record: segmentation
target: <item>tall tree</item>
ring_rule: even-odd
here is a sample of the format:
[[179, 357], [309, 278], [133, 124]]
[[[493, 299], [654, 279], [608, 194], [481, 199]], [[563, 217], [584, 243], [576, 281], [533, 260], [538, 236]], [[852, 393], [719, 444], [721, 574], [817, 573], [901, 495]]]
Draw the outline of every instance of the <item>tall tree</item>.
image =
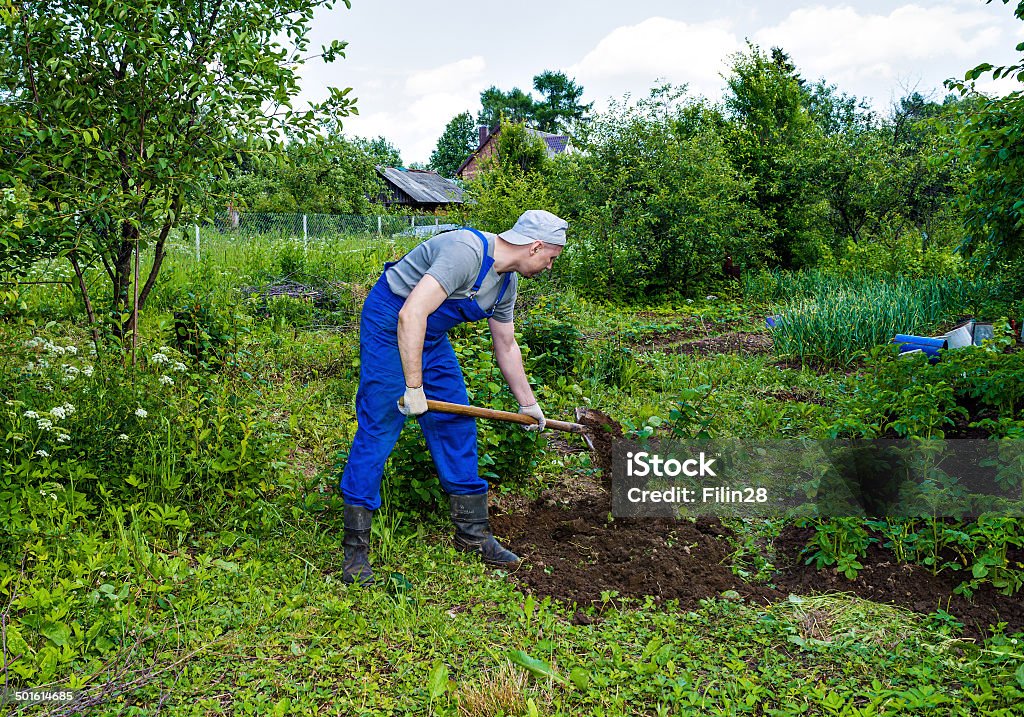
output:
[[357, 137], [350, 141], [351, 145], [365, 154], [375, 166], [402, 167], [403, 163], [400, 151], [382, 135], [372, 139]]
[[[9, 68], [0, 78], [0, 124], [13, 125], [17, 131], [0, 133], [0, 186], [23, 186], [38, 208], [21, 237], [36, 237], [40, 252], [68, 258], [77, 276], [87, 310], [91, 307], [82, 267], [94, 262], [103, 266], [112, 286], [114, 329], [122, 334], [135, 326], [134, 305], [143, 306], [158, 277], [170, 231], [190, 215], [191, 202], [216, 189], [217, 178], [226, 178], [225, 161], [241, 152], [265, 151], [287, 131], [298, 138], [315, 130], [318, 117], [343, 117], [353, 105], [347, 90], [331, 88], [327, 100], [301, 112], [289, 108], [299, 89], [299, 71], [308, 54], [310, 26], [316, 9], [333, 6], [333, 0], [103, 0], [85, 3], [72, 0], [43, 0], [20, 3], [0, 29]], [[152, 247], [151, 268], [141, 282], [132, 267], [133, 252]], [[335, 41], [318, 54], [327, 62], [344, 55], [345, 43]]]
[[[960, 204], [963, 213], [966, 236], [963, 247], [968, 254], [988, 265], [996, 267], [1019, 282], [1024, 274], [1024, 199], [1020, 188], [1024, 186], [1024, 92], [1019, 90], [1000, 98], [989, 97], [974, 90], [974, 81], [990, 72], [994, 79], [1013, 77], [1019, 82], [1024, 81], [1024, 55], [1015, 64], [995, 68], [991, 63], [984, 63], [967, 72], [964, 81], [950, 83], [950, 87], [959, 91], [968, 100], [961, 104], [962, 116], [957, 133], [959, 148], [958, 156], [972, 167], [972, 174], [964, 189]], [[1014, 13], [1019, 20], [1024, 20], [1024, 0], [1017, 3]], [[1021, 42], [1016, 49], [1022, 51], [1024, 46]], [[1005, 4], [1010, 4], [1010, 0], [1001, 0]]]
[[545, 71], [533, 78], [533, 87], [544, 99], [534, 104], [533, 118], [538, 130], [554, 133], [568, 133], [572, 124], [584, 120], [586, 115], [593, 108], [593, 103], [581, 104], [580, 100], [584, 89], [562, 72]]
[[467, 111], [457, 115], [450, 120], [439, 138], [436, 146], [430, 157], [428, 166], [443, 176], [452, 178], [469, 155], [478, 147], [478, 132], [471, 114]]
[[767, 55], [757, 46], [749, 43], [747, 52], [733, 55], [724, 104], [734, 123], [734, 129], [729, 137], [732, 159], [742, 171], [755, 180], [755, 203], [772, 225], [772, 248], [779, 265], [790, 269], [813, 265], [818, 259], [829, 237], [820, 231], [824, 221], [824, 205], [815, 184], [820, 159], [815, 140], [820, 134], [813, 122], [806, 106], [804, 84], [787, 55], [776, 47]]
[[533, 117], [535, 104], [533, 98], [518, 88], [514, 88], [508, 92], [504, 92], [495, 86], [491, 86], [481, 93], [480, 98], [482, 108], [477, 118], [478, 124], [490, 127], [495, 127], [504, 119], [514, 122], [522, 122], [531, 121]]

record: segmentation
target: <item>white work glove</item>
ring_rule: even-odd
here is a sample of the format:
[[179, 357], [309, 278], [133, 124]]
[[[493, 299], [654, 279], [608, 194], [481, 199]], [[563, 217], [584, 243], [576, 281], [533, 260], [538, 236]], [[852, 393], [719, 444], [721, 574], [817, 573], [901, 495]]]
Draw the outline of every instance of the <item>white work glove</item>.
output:
[[407, 386], [404, 394], [403, 401], [398, 403], [398, 410], [406, 416], [418, 416], [424, 413], [428, 410], [427, 402], [422, 385], [414, 388]]
[[535, 418], [538, 423], [534, 425], [524, 425], [525, 430], [542, 432], [545, 428], [546, 422], [542, 409], [537, 402], [528, 406], [524, 406], [520, 405], [519, 413], [525, 415]]

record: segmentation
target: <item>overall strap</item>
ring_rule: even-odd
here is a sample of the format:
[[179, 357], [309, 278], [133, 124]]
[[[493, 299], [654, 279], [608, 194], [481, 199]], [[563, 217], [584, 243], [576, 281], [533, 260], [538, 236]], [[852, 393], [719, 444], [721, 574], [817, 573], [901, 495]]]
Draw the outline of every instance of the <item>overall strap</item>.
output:
[[[471, 227], [462, 227], [472, 232], [483, 242], [483, 259], [480, 271], [474, 284], [469, 293], [469, 298], [475, 298], [487, 274], [494, 262], [493, 258], [487, 255], [489, 246], [487, 238], [479, 231]], [[502, 295], [507, 284], [508, 276], [506, 276], [505, 284], [502, 288]]]

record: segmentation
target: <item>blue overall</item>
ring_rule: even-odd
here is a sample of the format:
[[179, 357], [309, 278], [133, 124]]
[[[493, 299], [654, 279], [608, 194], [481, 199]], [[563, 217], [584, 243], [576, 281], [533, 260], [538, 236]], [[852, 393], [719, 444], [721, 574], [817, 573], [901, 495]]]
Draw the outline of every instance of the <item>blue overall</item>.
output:
[[[397, 316], [406, 299], [391, 291], [385, 276], [391, 261], [369, 293], [363, 307], [360, 324], [360, 382], [356, 397], [357, 431], [340, 483], [345, 503], [376, 511], [381, 505], [380, 488], [385, 464], [399, 437], [406, 417], [398, 410], [397, 401], [405, 392], [405, 382], [397, 340]], [[468, 405], [468, 398], [461, 370], [447, 335], [448, 330], [461, 323], [489, 318], [493, 312], [480, 307], [475, 297], [494, 260], [488, 254], [488, 241], [482, 233], [471, 229], [483, 242], [484, 260], [468, 298], [446, 300], [428, 317], [423, 350], [423, 387], [427, 399]], [[437, 469], [443, 490], [449, 495], [474, 495], [488, 492], [488, 484], [478, 473], [476, 422], [473, 418], [429, 411], [417, 417]], [[505, 274], [495, 305], [501, 302], [512, 274]]]

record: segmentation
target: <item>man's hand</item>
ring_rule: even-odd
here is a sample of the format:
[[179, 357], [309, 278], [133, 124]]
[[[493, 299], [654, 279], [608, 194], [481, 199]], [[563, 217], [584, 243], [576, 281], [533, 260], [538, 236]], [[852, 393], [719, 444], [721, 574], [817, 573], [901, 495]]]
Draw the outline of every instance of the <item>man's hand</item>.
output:
[[428, 410], [427, 402], [422, 385], [414, 388], [407, 386], [404, 394], [403, 401], [398, 403], [398, 408], [400, 412], [407, 416], [418, 416], [424, 413]]
[[532, 425], [524, 425], [525, 430], [542, 432], [545, 428], [546, 422], [542, 409], [537, 402], [527, 406], [520, 406], [519, 413], [535, 418], [538, 424]]

